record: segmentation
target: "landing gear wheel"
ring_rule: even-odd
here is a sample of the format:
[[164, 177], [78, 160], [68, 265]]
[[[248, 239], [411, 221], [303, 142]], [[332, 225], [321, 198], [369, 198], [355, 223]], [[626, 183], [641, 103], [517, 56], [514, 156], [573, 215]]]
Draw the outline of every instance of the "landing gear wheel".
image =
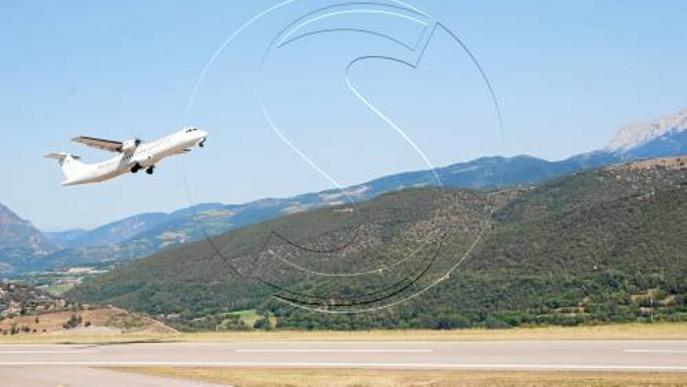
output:
[[147, 174], [152, 175], [154, 174], [154, 169], [156, 169], [152, 166], [148, 168], [147, 167], [146, 172]]
[[141, 168], [142, 167], [138, 164], [136, 164], [130, 169], [131, 173], [136, 174]]

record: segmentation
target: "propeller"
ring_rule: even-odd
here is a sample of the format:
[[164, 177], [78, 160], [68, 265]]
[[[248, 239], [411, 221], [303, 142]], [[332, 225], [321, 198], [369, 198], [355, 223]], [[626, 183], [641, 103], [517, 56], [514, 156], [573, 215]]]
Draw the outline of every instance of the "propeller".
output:
[[140, 128], [136, 128], [135, 132], [136, 136], [134, 138], [135, 143], [136, 147], [143, 143], [141, 132]]

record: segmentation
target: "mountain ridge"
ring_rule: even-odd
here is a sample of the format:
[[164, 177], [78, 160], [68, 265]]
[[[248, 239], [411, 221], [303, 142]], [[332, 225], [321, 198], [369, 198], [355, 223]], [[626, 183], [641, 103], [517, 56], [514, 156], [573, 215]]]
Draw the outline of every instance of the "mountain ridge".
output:
[[624, 152], [629, 150], [646, 144], [665, 135], [678, 133], [687, 129], [687, 109], [684, 109], [673, 115], [667, 115], [648, 121], [635, 123], [624, 126], [619, 130], [609, 144], [605, 149], [610, 152]]
[[[650, 297], [656, 298], [655, 320], [684, 321], [687, 317], [687, 263], [684, 259], [684, 232], [687, 222], [687, 159], [677, 157], [640, 161], [595, 169], [561, 177], [532, 187], [489, 192], [454, 189], [418, 188], [388, 193], [361, 204], [352, 221], [331, 222], [340, 208], [321, 208], [238, 229], [212, 238], [212, 244], [201, 241], [170, 249], [120, 267], [104, 275], [90, 278], [69, 294], [84, 302], [112, 304], [152, 314], [184, 329], [218, 329], [226, 313], [251, 308], [278, 319], [278, 327], [297, 329], [327, 329], [509, 327], [525, 324], [574, 324], [649, 320], [646, 310]], [[312, 294], [327, 294], [317, 306], [333, 310], [338, 295], [367, 294], [407, 275], [404, 269], [369, 272], [363, 279], [319, 277], [298, 267], [319, 267], [328, 262], [327, 272], [360, 272], [362, 266], [385, 267], [401, 258], [393, 252], [414, 251], [407, 262], [410, 267], [431, 257], [434, 263], [428, 279], [408, 285], [422, 292], [426, 283], [441, 282], [417, 300], [400, 304], [392, 309], [352, 316], [311, 313], [275, 300], [274, 294], [305, 294], [314, 301]], [[327, 246], [338, 240], [346, 240], [351, 230], [367, 230], [348, 247], [350, 252], [330, 256], [294, 246], [289, 241], [264, 242], [273, 230], [286, 231], [303, 246]], [[445, 275], [478, 235], [486, 206], [494, 208], [487, 231], [458, 271]], [[444, 223], [457, 231], [446, 234], [437, 253], [423, 241]], [[407, 295], [390, 295], [403, 301]], [[219, 260], [217, 250], [227, 255]], [[428, 248], [415, 249], [414, 243]]]
[[639, 159], [687, 154], [687, 110], [642, 124], [624, 126], [606, 148], [573, 156], [559, 161], [549, 161], [529, 155], [484, 157], [439, 168], [433, 171], [411, 171], [382, 177], [343, 189], [347, 195], [335, 190], [307, 193], [287, 198], [264, 199], [242, 204], [205, 203], [167, 213], [138, 214], [85, 232], [48, 233], [53, 243], [63, 248], [42, 258], [42, 262], [26, 270], [134, 259], [151, 254], [166, 248], [281, 216], [317, 208], [341, 204], [346, 195], [358, 202], [370, 200], [382, 194], [407, 188], [436, 186], [435, 173], [439, 176], [443, 186], [476, 189], [493, 189], [506, 186], [537, 184], [558, 177], [590, 169]]
[[31, 264], [35, 261], [52, 253], [58, 249], [46, 236], [34, 227], [30, 221], [23, 219], [11, 210], [7, 206], [0, 204], [0, 272], [4, 272], [16, 270], [24, 265]]
[[[515, 155], [510, 157], [502, 156], [487, 156], [468, 161], [437, 168], [436, 171], [454, 173], [464, 171], [495, 162], [507, 163], [527, 160], [535, 164], [540, 163], [545, 163], [556, 166], [564, 170], [591, 168], [614, 162], [628, 161], [639, 158], [651, 158], [672, 156], [687, 153], [687, 133], [682, 134], [687, 130], [687, 108], [674, 115], [668, 115], [649, 121], [631, 124], [622, 127], [604, 149], [574, 155], [562, 160], [551, 161], [528, 154]], [[205, 203], [167, 213], [152, 213], [168, 215], [172, 218], [181, 216], [205, 206], [216, 208], [223, 207], [237, 207], [256, 204], [262, 202], [279, 201], [288, 200], [289, 198], [270, 197], [240, 204]], [[431, 175], [433, 171], [425, 170], [417, 170], [398, 173], [374, 179], [364, 183], [351, 186], [345, 190], [358, 189], [367, 185], [394, 179], [400, 180], [404, 177], [422, 175]], [[88, 231], [93, 232], [101, 228], [136, 218], [148, 214], [137, 214]], [[334, 190], [325, 190], [320, 192], [300, 194], [291, 198], [306, 197], [315, 194], [325, 194], [339, 192]], [[654, 150], [661, 145], [673, 147], [669, 150]], [[565, 166], [575, 162], [577, 166]], [[67, 230], [63, 232], [80, 231], [78, 230]]]

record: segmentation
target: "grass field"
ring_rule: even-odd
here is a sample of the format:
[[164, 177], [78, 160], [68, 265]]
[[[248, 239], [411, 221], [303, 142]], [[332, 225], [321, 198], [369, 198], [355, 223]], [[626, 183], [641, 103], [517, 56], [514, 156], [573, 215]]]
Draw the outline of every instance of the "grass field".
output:
[[0, 343], [87, 343], [130, 342], [142, 341], [181, 342], [248, 342], [271, 341], [432, 341], [496, 341], [519, 340], [687, 340], [687, 323], [657, 323], [655, 324], [624, 324], [599, 326], [522, 328], [503, 330], [470, 329], [466, 330], [440, 331], [419, 330], [415, 331], [357, 331], [353, 332], [333, 331], [268, 331], [187, 333], [141, 333], [94, 335], [83, 332], [77, 335], [61, 334], [57, 335], [45, 334], [29, 334], [10, 336], [0, 336]]
[[65, 293], [72, 289], [74, 286], [74, 284], [68, 284], [62, 283], [60, 284], [54, 284], [45, 289], [47, 290], [46, 291], [51, 294], [55, 296], [61, 296]]
[[255, 387], [259, 386], [278, 387], [294, 386], [313, 387], [317, 386], [348, 387], [378, 386], [382, 387], [403, 386], [435, 386], [439, 387], [458, 386], [494, 386], [498, 387], [515, 386], [563, 386], [567, 387], [598, 386], [687, 386], [687, 375], [683, 374], [622, 373], [600, 372], [519, 372], [501, 371], [497, 372], [471, 371], [441, 371], [334, 369], [268, 369], [246, 368], [176, 368], [155, 367], [151, 368], [125, 368], [121, 371], [225, 384], [241, 387]]
[[242, 311], [230, 313], [230, 315], [235, 315], [239, 317], [246, 325], [247, 326], [252, 328], [257, 320], [258, 320], [262, 317], [254, 310], [245, 310], [243, 311]]

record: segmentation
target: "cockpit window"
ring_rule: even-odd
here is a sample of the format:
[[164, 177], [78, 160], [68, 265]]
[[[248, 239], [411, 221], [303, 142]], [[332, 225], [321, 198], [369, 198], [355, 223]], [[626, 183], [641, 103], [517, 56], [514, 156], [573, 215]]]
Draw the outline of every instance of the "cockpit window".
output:
[[199, 129], [195, 128], [190, 128], [186, 130], [185, 133], [190, 133], [194, 131], [196, 131]]

